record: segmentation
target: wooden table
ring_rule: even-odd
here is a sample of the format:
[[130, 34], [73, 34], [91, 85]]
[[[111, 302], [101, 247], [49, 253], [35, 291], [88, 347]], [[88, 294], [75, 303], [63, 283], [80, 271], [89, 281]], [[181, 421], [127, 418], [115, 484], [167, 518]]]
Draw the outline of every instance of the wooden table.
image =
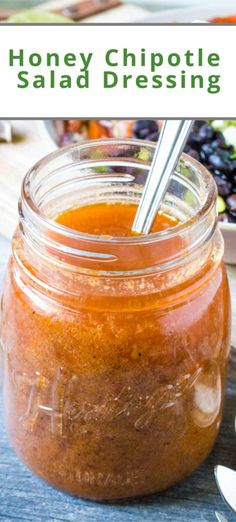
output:
[[[18, 460], [10, 446], [3, 425], [0, 419], [0, 521], [13, 522], [108, 522], [133, 522], [137, 521], [158, 522], [209, 522], [217, 521], [213, 511], [217, 510], [226, 516], [228, 522], [236, 521], [236, 515], [231, 514], [218, 494], [215, 483], [213, 470], [215, 464], [224, 464], [236, 469], [236, 435], [234, 431], [234, 420], [236, 412], [236, 368], [234, 380], [231, 372], [227, 392], [224, 418], [219, 438], [213, 451], [206, 462], [186, 481], [162, 494], [136, 500], [116, 503], [97, 503], [76, 499], [59, 492], [46, 485], [31, 474]], [[18, 167], [23, 173], [27, 167], [20, 154], [21, 132], [26, 130], [27, 124], [20, 123], [22, 128], [18, 133], [17, 138], [18, 148], [13, 157], [10, 152], [8, 159], [12, 165], [12, 171], [8, 171], [7, 183], [11, 188], [13, 201], [16, 201], [20, 183], [16, 183], [15, 172], [15, 166], [18, 160]], [[10, 241], [5, 239], [1, 235], [4, 231], [8, 237], [15, 222], [15, 212], [12, 213], [12, 219], [7, 223], [2, 219], [4, 215], [3, 200], [0, 196], [0, 225], [4, 225], [0, 233], [0, 279], [1, 281], [2, 268], [6, 263], [10, 249]], [[233, 332], [232, 343], [236, 348], [236, 267], [230, 266], [228, 270], [230, 280], [233, 308]], [[42, 143], [38, 147], [37, 138], [33, 133], [31, 137], [33, 147], [27, 161], [32, 163], [33, 157], [41, 154]], [[49, 149], [53, 146], [48, 141], [45, 146]], [[0, 417], [2, 420], [2, 405], [0, 401]], [[4, 201], [7, 210], [10, 200]], [[7, 163], [7, 151], [3, 158]], [[38, 148], [33, 152], [34, 144]], [[1, 167], [3, 163], [0, 156]]]

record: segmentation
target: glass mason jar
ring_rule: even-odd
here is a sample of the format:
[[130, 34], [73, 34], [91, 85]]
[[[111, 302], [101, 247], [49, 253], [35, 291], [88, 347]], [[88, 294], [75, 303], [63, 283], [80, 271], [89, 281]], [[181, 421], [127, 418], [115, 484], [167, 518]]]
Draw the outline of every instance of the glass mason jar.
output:
[[223, 260], [223, 242], [217, 224], [215, 183], [205, 168], [191, 158], [183, 155], [174, 174], [161, 210], [179, 219], [178, 226], [153, 234], [118, 238], [85, 234], [58, 224], [53, 218], [66, 209], [95, 202], [138, 202], [142, 191], [155, 147], [149, 142], [107, 140], [76, 145], [56, 152], [38, 162], [25, 177], [19, 208], [19, 225], [13, 240], [13, 251], [5, 284], [2, 302], [2, 327], [1, 336], [5, 359], [4, 392], [6, 423], [10, 439], [18, 455], [32, 471], [51, 484], [73, 494], [95, 499], [108, 499], [147, 494], [167, 488], [190, 474], [208, 455], [216, 438], [221, 418], [230, 336], [230, 310], [228, 286]]

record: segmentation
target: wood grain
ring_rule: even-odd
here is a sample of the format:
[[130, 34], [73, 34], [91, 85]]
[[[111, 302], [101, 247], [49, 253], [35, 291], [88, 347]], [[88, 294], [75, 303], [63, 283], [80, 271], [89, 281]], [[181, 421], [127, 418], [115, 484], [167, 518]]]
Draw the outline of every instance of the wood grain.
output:
[[43, 156], [51, 152], [56, 148], [45, 129], [43, 122], [39, 121], [12, 121], [13, 129], [13, 141], [11, 144], [7, 143], [0, 143], [0, 234], [6, 237], [11, 238], [17, 223], [17, 207], [21, 186], [22, 180], [28, 169]]

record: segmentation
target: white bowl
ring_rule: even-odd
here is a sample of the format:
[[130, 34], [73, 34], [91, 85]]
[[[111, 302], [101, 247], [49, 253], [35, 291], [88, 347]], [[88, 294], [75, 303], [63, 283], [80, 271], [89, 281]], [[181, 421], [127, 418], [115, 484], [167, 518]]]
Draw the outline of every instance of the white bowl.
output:
[[224, 239], [225, 247], [225, 251], [224, 258], [226, 263], [236, 265], [236, 224], [232, 223], [221, 223], [220, 221], [220, 229], [222, 233]]

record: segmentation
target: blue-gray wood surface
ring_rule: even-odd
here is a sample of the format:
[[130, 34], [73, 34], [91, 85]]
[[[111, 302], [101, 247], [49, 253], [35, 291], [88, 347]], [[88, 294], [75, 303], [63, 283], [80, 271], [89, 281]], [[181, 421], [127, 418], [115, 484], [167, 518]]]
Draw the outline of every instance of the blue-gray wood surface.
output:
[[[214, 464], [228, 465], [236, 470], [236, 435], [234, 431], [234, 421], [236, 410], [236, 385], [229, 380], [225, 409], [224, 418], [219, 437], [213, 451], [205, 463], [189, 478], [181, 484], [161, 494], [130, 501], [102, 503], [98, 503], [77, 499], [64, 494], [51, 488], [35, 477], [19, 462], [10, 445], [4, 427], [2, 409], [2, 400], [0, 400], [0, 522], [125, 522], [143, 521], [154, 522], [216, 522], [215, 510], [225, 515], [229, 522], [235, 522], [236, 518], [225, 505], [217, 491], [214, 478]], [[0, 280], [9, 250], [9, 243], [0, 238]]]

